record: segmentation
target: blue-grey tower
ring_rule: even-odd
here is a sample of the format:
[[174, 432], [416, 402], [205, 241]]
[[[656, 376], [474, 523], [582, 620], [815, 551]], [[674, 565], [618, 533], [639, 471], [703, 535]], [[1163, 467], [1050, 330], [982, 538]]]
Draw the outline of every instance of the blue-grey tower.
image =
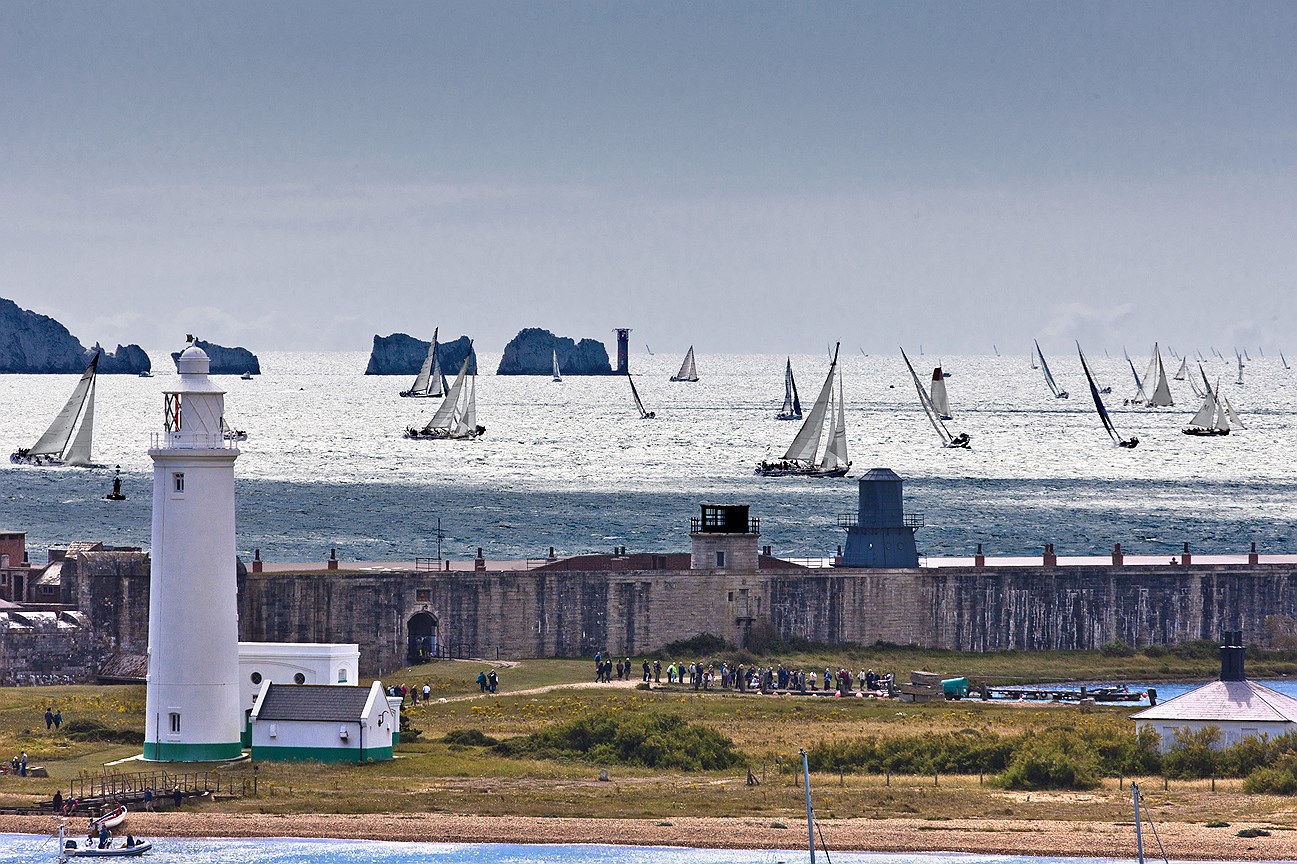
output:
[[903, 508], [902, 479], [889, 468], [874, 468], [859, 478], [859, 502], [857, 515], [839, 517], [839, 525], [848, 530], [846, 549], [840, 566], [862, 568], [918, 568], [918, 556], [914, 534], [915, 529], [923, 526], [922, 514], [906, 514]]

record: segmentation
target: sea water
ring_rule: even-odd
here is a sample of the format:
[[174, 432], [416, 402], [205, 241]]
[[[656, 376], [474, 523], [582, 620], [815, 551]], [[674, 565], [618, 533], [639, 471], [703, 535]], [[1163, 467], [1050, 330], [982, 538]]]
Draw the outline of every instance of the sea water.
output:
[[[446, 864], [604, 864], [613, 860], [622, 864], [770, 864], [807, 861], [807, 850], [726, 850], [598, 845], [458, 844], [273, 838], [261, 839], [209, 839], [169, 838], [160, 841], [149, 857], [172, 864], [410, 864], [414, 862], [442, 862]], [[1109, 859], [960, 854], [956, 853], [855, 853], [834, 851], [831, 858], [844, 864], [1022, 864], [1098, 864]], [[0, 836], [0, 863], [53, 860], [57, 843], [55, 838], [11, 834]]]
[[[365, 353], [266, 353], [259, 378], [223, 377], [229, 423], [250, 433], [236, 466], [237, 545], [241, 556], [284, 561], [321, 561], [333, 547], [344, 560], [405, 560], [438, 554], [438, 519], [443, 556], [525, 559], [628, 547], [632, 551], [686, 550], [689, 518], [703, 501], [748, 503], [775, 554], [792, 557], [830, 556], [845, 539], [836, 517], [856, 512], [857, 476], [875, 465], [892, 468], [905, 478], [906, 510], [925, 514], [918, 539], [921, 555], [968, 555], [980, 541], [988, 555], [1038, 554], [1047, 541], [1061, 554], [1105, 554], [1119, 541], [1128, 553], [1176, 554], [1185, 541], [1197, 552], [1243, 552], [1254, 539], [1262, 551], [1291, 551], [1297, 506], [1297, 461], [1290, 456], [1297, 426], [1297, 379], [1276, 359], [1256, 358], [1235, 386], [1236, 364], [1215, 359], [1205, 364], [1210, 378], [1229, 397], [1246, 427], [1224, 438], [1196, 438], [1180, 433], [1199, 405], [1186, 382], [1171, 382], [1175, 408], [1122, 408], [1134, 385], [1124, 360], [1090, 356], [1120, 434], [1141, 439], [1136, 450], [1114, 448], [1101, 428], [1075, 355], [1053, 357], [1052, 371], [1071, 399], [1055, 400], [1026, 357], [941, 357], [955, 419], [946, 425], [972, 435], [972, 450], [943, 450], [922, 411], [900, 354], [868, 356], [844, 345], [842, 363], [852, 476], [845, 479], [763, 478], [752, 473], [760, 459], [781, 457], [800, 424], [773, 419], [783, 402], [784, 355], [698, 355], [698, 383], [669, 383], [681, 358], [636, 354], [631, 358], [638, 388], [655, 420], [639, 420], [624, 377], [493, 376], [499, 356], [481, 352], [476, 408], [487, 435], [475, 441], [409, 441], [400, 436], [405, 426], [426, 424], [440, 400], [400, 398], [407, 378], [363, 375]], [[0, 529], [27, 532], [30, 549], [82, 539], [144, 548], [150, 544], [151, 472], [148, 436], [162, 427], [164, 390], [177, 381], [170, 358], [157, 355], [155, 377], [99, 376], [96, 409], [95, 470], [0, 465]], [[9, 450], [35, 442], [70, 393], [77, 376], [0, 375], [0, 444]], [[793, 356], [804, 409], [809, 411], [828, 368], [826, 356]], [[120, 465], [126, 502], [106, 502], [114, 465]], [[913, 357], [924, 380], [939, 358]]]

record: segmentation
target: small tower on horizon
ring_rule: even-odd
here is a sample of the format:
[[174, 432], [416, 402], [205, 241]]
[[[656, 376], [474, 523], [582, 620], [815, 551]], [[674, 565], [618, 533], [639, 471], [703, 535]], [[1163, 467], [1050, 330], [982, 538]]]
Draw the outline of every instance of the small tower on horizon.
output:
[[615, 374], [620, 375], [628, 375], [629, 341], [630, 328], [614, 328], [617, 335], [617, 363]]
[[144, 759], [156, 761], [216, 761], [241, 757], [242, 708], [239, 689], [234, 500], [234, 463], [240, 453], [223, 434], [224, 393], [209, 377], [210, 360], [204, 351], [192, 344], [178, 358], [179, 383], [165, 393], [163, 432], [152, 433], [149, 454], [154, 463], [154, 474]]

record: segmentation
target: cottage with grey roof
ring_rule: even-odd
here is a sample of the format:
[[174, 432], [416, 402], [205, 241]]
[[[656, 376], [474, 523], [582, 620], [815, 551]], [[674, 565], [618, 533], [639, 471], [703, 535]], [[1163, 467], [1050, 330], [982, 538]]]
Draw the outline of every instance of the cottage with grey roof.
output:
[[400, 725], [400, 697], [386, 697], [381, 682], [376, 681], [368, 688], [343, 686], [278, 684], [266, 680], [261, 689], [251, 715], [252, 737], [251, 758], [255, 760], [341, 762], [359, 763], [392, 759]]

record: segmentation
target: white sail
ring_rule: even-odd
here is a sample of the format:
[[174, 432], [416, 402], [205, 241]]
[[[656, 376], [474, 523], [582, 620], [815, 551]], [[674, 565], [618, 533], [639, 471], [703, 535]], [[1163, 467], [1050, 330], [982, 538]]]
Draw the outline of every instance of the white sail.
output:
[[460, 427], [457, 431], [461, 434], [466, 434], [475, 430], [477, 425], [475, 387], [476, 376], [475, 375], [470, 378], [468, 394], [466, 399], [466, 403], [462, 414]]
[[1200, 408], [1190, 421], [1190, 427], [1212, 428], [1217, 411], [1217, 406], [1214, 393], [1208, 391]]
[[1222, 401], [1217, 401], [1216, 406], [1215, 427], [1218, 431], [1227, 432], [1230, 428], [1230, 424]]
[[839, 373], [836, 411], [833, 428], [819, 466], [822, 471], [828, 471], [848, 466], [846, 431], [842, 382]]
[[1057, 385], [1051, 373], [1047, 363], [1037, 342], [1035, 342], [1036, 353], [1040, 363], [1040, 368], [1048, 386], [1055, 398], [1068, 398], [1067, 392], [1060, 389]]
[[1168, 407], [1174, 404], [1171, 395], [1167, 378], [1158, 347], [1155, 342], [1154, 353], [1155, 372], [1157, 382], [1154, 390], [1147, 403], [1150, 407]]
[[1146, 388], [1156, 386], [1156, 377], [1158, 362], [1160, 355], [1157, 344], [1155, 341], [1154, 349], [1142, 379]]
[[947, 391], [941, 367], [939, 366], [934, 369], [931, 382], [930, 400], [934, 409], [943, 421], [952, 419], [950, 412]]
[[801, 417], [801, 408], [791, 365], [791, 361], [789, 357], [786, 364], [785, 385], [785, 400], [780, 414], [780, 418]]
[[424, 429], [425, 434], [437, 429], [448, 431], [453, 428], [453, 423], [460, 398], [464, 386], [471, 350], [469, 355], [466, 355], [455, 380], [440, 406]]
[[552, 380], [557, 382], [562, 380], [559, 362], [557, 358], [556, 349], [552, 349]]
[[1185, 380], [1187, 373], [1187, 357], [1181, 357], [1181, 363], [1179, 368], [1173, 377], [1174, 380], [1181, 381]]
[[1034, 352], [1030, 356], [1030, 368], [1034, 370], [1038, 369], [1038, 366], [1036, 362], [1036, 356]]
[[1236, 355], [1237, 357], [1238, 373], [1236, 383], [1238, 385], [1243, 385], [1243, 374], [1244, 364], [1242, 355]]
[[693, 346], [690, 346], [677, 375], [672, 377], [671, 381], [681, 381], [692, 382], [698, 380], [696, 369]]
[[436, 358], [437, 345], [435, 340], [430, 345], [427, 354], [412, 386], [409, 391], [416, 394], [424, 394], [428, 392], [431, 379], [432, 368]]
[[835, 356], [817, 399], [783, 458], [785, 461], [814, 462], [819, 443], [823, 430], [826, 412], [831, 399], [836, 363]]
[[32, 456], [62, 456], [72, 437], [77, 418], [82, 414], [83, 407], [90, 392], [96, 375], [99, 354], [96, 353], [75, 387], [71, 395], [47, 430], [27, 452]]
[[906, 354], [902, 347], [901, 352], [910, 373], [922, 406], [927, 417], [941, 440], [943, 447], [949, 445], [952, 439], [951, 435], [940, 421], [930, 399]]
[[1291, 369], [1285, 358], [1282, 352], [1280, 352], [1281, 361], [1284, 369]]
[[94, 399], [96, 387], [96, 381], [92, 378], [86, 397], [84, 410], [78, 430], [63, 458], [65, 464], [75, 466], [88, 466], [92, 465], [91, 452], [93, 429]]
[[1234, 411], [1227, 397], [1221, 394], [1221, 398], [1225, 409], [1226, 416], [1230, 425], [1235, 426], [1241, 429], [1245, 428]]

